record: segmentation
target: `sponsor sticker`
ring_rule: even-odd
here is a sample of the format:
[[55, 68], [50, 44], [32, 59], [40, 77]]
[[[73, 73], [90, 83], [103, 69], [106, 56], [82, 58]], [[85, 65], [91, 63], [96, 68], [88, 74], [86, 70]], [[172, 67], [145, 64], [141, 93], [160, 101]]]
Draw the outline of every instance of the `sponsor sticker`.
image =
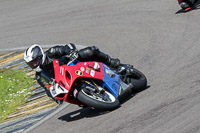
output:
[[86, 68], [82, 67], [79, 69], [83, 72], [86, 70], [84, 69]]
[[89, 74], [90, 68], [86, 68], [86, 73]]
[[80, 70], [76, 70], [75, 73], [80, 76], [84, 75], [83, 74]]
[[90, 74], [93, 78], [95, 74], [95, 71], [93, 70], [91, 70]]

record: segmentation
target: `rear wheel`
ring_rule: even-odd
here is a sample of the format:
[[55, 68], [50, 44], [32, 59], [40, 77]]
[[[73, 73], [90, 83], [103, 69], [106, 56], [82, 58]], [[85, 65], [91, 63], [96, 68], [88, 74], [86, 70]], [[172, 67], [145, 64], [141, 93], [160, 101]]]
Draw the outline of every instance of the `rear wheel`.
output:
[[[109, 91], [105, 90], [100, 92], [96, 91], [95, 91], [95, 87], [94, 87], [91, 85], [87, 84], [87, 85], [81, 88], [77, 95], [77, 99], [83, 103], [89, 106], [93, 107], [97, 109], [104, 110], [111, 110], [115, 109], [120, 106], [119, 100], [114, 97]], [[94, 90], [92, 90], [93, 88]]]
[[146, 89], [147, 84], [147, 80], [145, 75], [141, 72], [138, 70], [134, 68], [133, 69], [132, 67], [133, 71], [130, 77], [130, 81], [133, 85], [133, 92], [139, 92], [145, 89]]

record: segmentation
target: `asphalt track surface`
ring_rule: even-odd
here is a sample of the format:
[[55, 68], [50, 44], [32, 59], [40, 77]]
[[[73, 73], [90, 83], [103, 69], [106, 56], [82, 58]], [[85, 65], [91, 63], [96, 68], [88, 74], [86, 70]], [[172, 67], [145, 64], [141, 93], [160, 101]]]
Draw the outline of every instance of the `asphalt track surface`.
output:
[[79, 45], [96, 45], [103, 51], [110, 54], [113, 57], [119, 57], [122, 62], [132, 64], [147, 76], [149, 88], [142, 92], [130, 98], [122, 104], [120, 108], [111, 112], [100, 112], [87, 108], [83, 109], [74, 105], [70, 105], [30, 132], [35, 133], [40, 132], [44, 133], [55, 132], [72, 132], [76, 133], [80, 132], [95, 133], [103, 132], [110, 133], [162, 133], [193, 133], [200, 132], [200, 64], [200, 23], [200, 10], [196, 9], [186, 13], [176, 13], [180, 8], [175, 0], [165, 1], [167, 0], [156, 0], [152, 1], [142, 0], [95, 0], [27, 0], [0, 0], [0, 49], [29, 46], [34, 43], [45, 44], [54, 44], [73, 42]]

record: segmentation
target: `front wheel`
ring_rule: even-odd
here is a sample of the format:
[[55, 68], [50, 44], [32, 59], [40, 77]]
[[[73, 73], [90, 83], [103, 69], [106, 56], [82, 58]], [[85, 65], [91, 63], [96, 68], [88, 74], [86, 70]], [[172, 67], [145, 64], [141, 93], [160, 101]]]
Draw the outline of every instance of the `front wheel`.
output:
[[111, 93], [106, 90], [105, 90], [102, 92], [98, 93], [87, 88], [91, 88], [92, 86], [88, 84], [88, 85], [80, 89], [77, 95], [77, 99], [83, 103], [89, 106], [93, 107], [97, 109], [104, 110], [113, 110], [119, 107], [120, 105], [119, 100], [114, 97]]

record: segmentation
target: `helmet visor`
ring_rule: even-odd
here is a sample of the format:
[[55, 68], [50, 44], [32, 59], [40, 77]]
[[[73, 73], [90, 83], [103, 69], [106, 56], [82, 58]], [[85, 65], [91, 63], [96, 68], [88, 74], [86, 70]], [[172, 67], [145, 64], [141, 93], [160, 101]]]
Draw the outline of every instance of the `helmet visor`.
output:
[[33, 60], [27, 63], [29, 67], [30, 66], [33, 70], [34, 69], [41, 65], [42, 61], [42, 57], [38, 57]]

